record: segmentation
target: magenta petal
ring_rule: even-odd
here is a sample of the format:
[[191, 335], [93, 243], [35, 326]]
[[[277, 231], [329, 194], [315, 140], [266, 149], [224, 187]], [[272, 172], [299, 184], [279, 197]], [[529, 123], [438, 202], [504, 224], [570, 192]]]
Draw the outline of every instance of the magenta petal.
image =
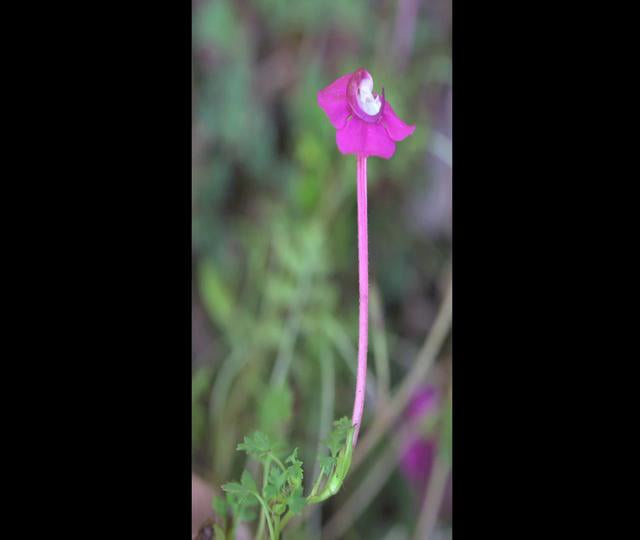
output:
[[352, 75], [353, 74], [349, 73], [341, 77], [328, 86], [317, 93], [317, 100], [319, 105], [327, 115], [333, 126], [337, 129], [342, 129], [345, 125], [347, 119], [351, 112], [348, 106], [347, 97], [347, 86]]
[[365, 155], [370, 156], [377, 156], [386, 159], [390, 159], [395, 152], [396, 146], [393, 140], [389, 136], [384, 127], [380, 124], [365, 124], [367, 134]]
[[367, 123], [353, 116], [347, 123], [344, 128], [336, 132], [336, 142], [339, 149], [342, 154], [351, 154], [369, 156], [375, 156], [390, 160], [395, 151], [395, 143], [391, 139], [382, 125]]
[[400, 141], [412, 134], [415, 130], [415, 125], [409, 125], [402, 121], [395, 113], [389, 102], [386, 102], [384, 107], [383, 116], [383, 122], [390, 137], [395, 141]]

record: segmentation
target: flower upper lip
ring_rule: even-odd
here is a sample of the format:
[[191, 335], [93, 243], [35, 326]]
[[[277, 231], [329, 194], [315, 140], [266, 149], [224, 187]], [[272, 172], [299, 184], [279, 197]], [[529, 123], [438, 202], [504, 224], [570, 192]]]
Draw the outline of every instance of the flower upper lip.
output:
[[379, 111], [373, 115], [368, 114], [360, 105], [358, 101], [358, 96], [361, 84], [364, 79], [372, 79], [370, 74], [363, 68], [358, 68], [352, 75], [346, 88], [347, 99], [350, 109], [354, 114], [364, 121], [370, 123], [378, 123], [382, 120], [385, 104], [384, 87], [380, 95], [372, 91], [373, 98], [381, 97], [381, 105]]
[[[384, 87], [381, 95], [371, 91], [371, 96], [375, 99], [380, 98], [381, 105], [376, 114], [370, 114], [362, 108], [360, 94], [364, 81], [370, 81], [369, 86], [373, 90], [373, 79], [369, 73], [363, 68], [358, 68], [351, 76], [347, 85], [347, 101], [352, 113], [362, 120], [371, 124], [378, 124], [382, 119], [382, 114], [384, 111]], [[370, 90], [367, 88], [367, 92]]]

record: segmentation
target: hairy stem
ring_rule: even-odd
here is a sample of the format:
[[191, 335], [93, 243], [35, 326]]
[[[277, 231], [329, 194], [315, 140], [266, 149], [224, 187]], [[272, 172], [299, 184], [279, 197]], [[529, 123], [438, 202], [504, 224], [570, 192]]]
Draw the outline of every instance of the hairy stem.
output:
[[359, 333], [357, 377], [352, 422], [355, 427], [353, 438], [354, 447], [357, 441], [362, 421], [366, 386], [367, 363], [368, 327], [368, 296], [369, 292], [368, 279], [368, 236], [367, 213], [367, 183], [366, 156], [358, 155], [357, 160], [357, 202], [358, 224], [358, 251], [359, 273]]

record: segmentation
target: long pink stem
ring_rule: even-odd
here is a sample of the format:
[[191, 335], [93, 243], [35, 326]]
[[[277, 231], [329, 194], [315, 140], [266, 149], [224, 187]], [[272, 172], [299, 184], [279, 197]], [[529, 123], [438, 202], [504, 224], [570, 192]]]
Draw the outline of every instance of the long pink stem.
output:
[[358, 250], [359, 272], [359, 335], [357, 377], [352, 422], [354, 426], [353, 445], [357, 442], [362, 420], [364, 405], [366, 385], [367, 364], [368, 326], [368, 295], [369, 291], [368, 278], [368, 235], [367, 212], [367, 157], [359, 155], [357, 159], [357, 201], [358, 223]]

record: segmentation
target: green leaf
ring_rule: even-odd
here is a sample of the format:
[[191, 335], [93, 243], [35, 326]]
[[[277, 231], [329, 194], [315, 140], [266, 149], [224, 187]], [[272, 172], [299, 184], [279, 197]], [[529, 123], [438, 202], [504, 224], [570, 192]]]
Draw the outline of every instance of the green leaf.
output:
[[227, 514], [228, 505], [225, 499], [217, 495], [212, 498], [212, 502], [211, 504], [212, 508], [218, 517], [224, 518]]
[[295, 466], [297, 465], [302, 466], [303, 462], [297, 458], [298, 450], [297, 446], [293, 451], [291, 455], [286, 458], [285, 463], [293, 463], [291, 464]]
[[231, 510], [235, 520], [240, 521], [250, 521], [256, 518], [257, 514], [252, 508], [258, 505], [258, 500], [256, 499], [254, 494], [247, 492], [241, 484], [233, 483], [229, 484], [235, 484], [234, 489], [238, 486], [242, 489], [241, 493], [227, 491], [224, 487], [229, 485], [225, 484], [223, 487], [227, 493], [227, 502]]
[[302, 468], [298, 465], [287, 468], [287, 479], [290, 485], [296, 488], [302, 484], [303, 478], [303, 472]]
[[244, 442], [237, 445], [237, 450], [246, 452], [250, 456], [258, 460], [262, 461], [267, 458], [272, 449], [271, 441], [265, 433], [258, 431], [256, 431], [253, 435], [244, 437]]
[[345, 437], [345, 447], [338, 453], [337, 462], [334, 475], [329, 481], [328, 486], [332, 495], [337, 493], [341, 487], [349, 471], [352, 459], [353, 449], [353, 435], [354, 427], [351, 427]]
[[270, 471], [267, 483], [264, 489], [265, 498], [269, 501], [279, 497], [287, 479], [287, 473], [280, 470], [280, 469], [273, 467]]
[[[257, 516], [257, 512], [253, 509], [245, 505], [240, 507], [238, 511], [234, 513], [238, 521], [245, 522], [251, 521], [255, 520]], [[257, 499], [256, 502], [257, 505]]]
[[288, 506], [284, 503], [278, 503], [272, 506], [272, 512], [276, 515], [281, 515], [286, 511], [287, 507]]
[[249, 521], [256, 518], [256, 513], [250, 507], [254, 506], [258, 504], [257, 493], [257, 487], [255, 481], [249, 472], [245, 470], [242, 474], [241, 479], [241, 483], [231, 482], [223, 485], [222, 488], [228, 495], [227, 500], [232, 508], [232, 512], [235, 518], [240, 521]]
[[298, 447], [296, 448], [290, 456], [286, 459], [286, 463], [292, 463], [286, 470], [286, 478], [290, 485], [296, 488], [302, 485], [304, 475], [302, 466], [303, 462], [297, 458]]
[[231, 482], [222, 485], [222, 490], [237, 497], [232, 504], [232, 509], [234, 514], [237, 514], [237, 509], [234, 504], [242, 506], [254, 497], [257, 490], [256, 484], [253, 478], [249, 472], [245, 470], [242, 474], [241, 483]]
[[[344, 445], [336, 451], [335, 462], [335, 467], [325, 486], [320, 494], [309, 497], [308, 502], [314, 504], [322, 501], [336, 494], [340, 489], [349, 471], [352, 460], [353, 450], [353, 434], [354, 428], [352, 425], [344, 436], [341, 435], [344, 441]], [[342, 420], [335, 423], [337, 432], [342, 432], [345, 423]], [[331, 434], [335, 440], [339, 439], [337, 435]], [[326, 459], [323, 464], [328, 465], [329, 463]], [[336, 450], [334, 446], [332, 453]]]
[[274, 467], [270, 469], [269, 481], [274, 484], [279, 491], [286, 481], [286, 474], [279, 469]]
[[225, 492], [233, 494], [242, 494], [246, 491], [243, 485], [236, 482], [228, 482], [230, 483], [223, 484], [221, 487]]
[[351, 421], [346, 417], [344, 417], [334, 422], [334, 428], [325, 444], [329, 447], [332, 457], [336, 457], [338, 453], [345, 443], [347, 435], [351, 428]]
[[278, 498], [280, 490], [272, 483], [268, 483], [263, 490], [263, 494], [266, 501], [269, 502], [273, 500]]
[[244, 470], [241, 477], [241, 483], [244, 488], [248, 491], [253, 493], [258, 491], [256, 483], [249, 471]]
[[319, 461], [321, 468], [321, 473], [327, 476], [331, 475], [331, 473], [337, 462], [336, 458], [332, 456], [320, 456]]
[[295, 515], [300, 513], [304, 507], [306, 503], [306, 499], [303, 495], [303, 490], [302, 486], [298, 486], [287, 499], [287, 504], [292, 514]]

